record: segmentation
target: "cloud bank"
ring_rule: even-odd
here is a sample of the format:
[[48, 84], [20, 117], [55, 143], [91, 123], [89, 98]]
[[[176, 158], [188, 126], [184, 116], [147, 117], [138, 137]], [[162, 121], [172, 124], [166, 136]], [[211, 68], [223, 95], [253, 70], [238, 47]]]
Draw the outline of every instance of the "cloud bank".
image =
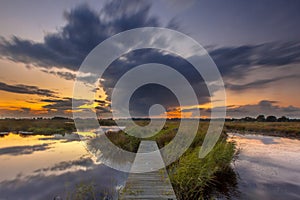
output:
[[42, 89], [36, 86], [25, 85], [21, 84], [14, 85], [10, 85], [6, 83], [2, 82], [0, 82], [0, 90], [13, 93], [26, 94], [33, 94], [41, 96], [52, 97], [56, 97], [57, 93], [53, 91], [46, 89]]
[[[98, 12], [94, 10], [86, 4], [80, 5], [71, 10], [65, 12], [64, 17], [66, 24], [55, 32], [46, 34], [43, 42], [38, 42], [32, 41], [15, 36], [8, 38], [1, 38], [0, 43], [0, 58], [32, 65], [46, 73], [52, 74], [67, 80], [74, 80], [77, 71], [80, 65], [89, 52], [97, 45], [111, 36], [123, 31], [140, 27], [163, 27], [159, 18], [151, 15], [151, 4], [144, 1], [132, 0], [134, 1], [111, 1], [105, 4], [102, 9]], [[246, 45], [227, 47], [207, 47], [210, 55], [216, 64], [225, 80], [230, 79], [240, 80], [247, 76], [250, 70], [258, 67], [272, 70], [272, 69], [292, 64], [299, 64], [300, 60], [300, 41], [292, 41], [290, 42], [272, 42], [255, 45]], [[198, 93], [198, 98], [199, 104], [204, 104], [209, 102], [210, 98], [203, 80], [188, 63], [179, 57], [162, 51], [154, 50], [142, 50], [129, 53], [114, 61], [104, 75], [105, 81], [100, 84], [108, 96], [105, 103], [110, 102], [110, 94], [117, 80], [127, 71], [138, 65], [151, 62], [155, 62], [171, 66], [185, 76], [190, 82], [192, 86]], [[156, 85], [141, 87], [134, 95], [132, 102], [133, 113], [140, 115], [147, 115], [148, 109], [153, 103], [161, 102], [169, 111], [179, 105], [175, 97], [165, 88], [160, 87]], [[289, 76], [281, 75], [283, 76], [261, 80], [253, 80], [252, 82], [239, 84], [226, 82], [226, 89], [241, 92], [249, 89], [265, 87], [274, 82], [284, 79], [297, 78], [299, 75]], [[0, 83], [0, 90], [18, 93], [42, 95], [48, 97], [54, 97], [58, 94], [52, 91], [39, 88], [35, 86], [15, 85], [11, 85], [4, 83]], [[54, 100], [41, 100], [50, 103], [42, 108], [50, 110], [56, 109], [66, 111], [70, 106], [70, 99], [60, 99]], [[101, 113], [110, 112], [110, 108], [98, 102], [97, 110]], [[180, 29], [180, 25], [172, 20], [169, 23], [173, 28]]]

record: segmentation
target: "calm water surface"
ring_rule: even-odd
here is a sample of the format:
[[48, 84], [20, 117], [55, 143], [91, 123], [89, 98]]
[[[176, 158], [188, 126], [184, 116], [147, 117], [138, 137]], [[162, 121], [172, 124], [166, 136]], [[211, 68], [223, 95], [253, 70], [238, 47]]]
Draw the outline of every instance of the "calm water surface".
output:
[[70, 193], [74, 192], [76, 185], [93, 183], [96, 190], [102, 193], [110, 193], [115, 194], [118, 186], [122, 185], [127, 175], [123, 173], [118, 172], [93, 161], [79, 139], [78, 134], [73, 134], [46, 136], [36, 135], [38, 136], [23, 136], [13, 133], [0, 137], [0, 200], [17, 200], [32, 199], [36, 200], [43, 199], [53, 199], [57, 194], [65, 199]]
[[[65, 199], [69, 193], [73, 192], [77, 184], [93, 183], [96, 190], [102, 193], [110, 193], [115, 195], [118, 188], [126, 180], [127, 174], [116, 171], [94, 161], [81, 143], [77, 134], [73, 134], [46, 136], [23, 136], [16, 134], [10, 134], [0, 137], [0, 200], [18, 200], [31, 199], [38, 200], [53, 199], [57, 194]], [[249, 135], [229, 134], [229, 140], [234, 140], [241, 151], [239, 156], [234, 164], [234, 168], [239, 176], [239, 180], [238, 189], [241, 193], [238, 199], [300, 199], [300, 140], [296, 140], [283, 138], [264, 136]]]
[[230, 134], [230, 140], [235, 140], [240, 150], [240, 154], [237, 160], [234, 164], [234, 167], [239, 176], [239, 181], [238, 188], [241, 193], [239, 199], [249, 199], [254, 200], [258, 199], [269, 200], [281, 200], [288, 199], [286, 200], [300, 199], [300, 140], [276, 137], [255, 135], [250, 135]]

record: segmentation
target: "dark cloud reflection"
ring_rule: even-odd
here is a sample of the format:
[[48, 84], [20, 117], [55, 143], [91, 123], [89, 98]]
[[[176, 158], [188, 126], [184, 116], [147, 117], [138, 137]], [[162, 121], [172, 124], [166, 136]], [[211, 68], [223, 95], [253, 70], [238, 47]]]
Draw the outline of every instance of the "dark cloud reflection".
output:
[[21, 146], [17, 146], [1, 148], [0, 151], [0, 155], [10, 155], [15, 156], [27, 154], [31, 154], [37, 151], [43, 151], [47, 150], [51, 148], [50, 145], [52, 145], [48, 143], [48, 144], [35, 145], [29, 146], [31, 145]]
[[[116, 187], [122, 183], [128, 175], [109, 168], [102, 165], [97, 166], [93, 166], [93, 168], [88, 170], [81, 170], [73, 172], [67, 172], [60, 175], [51, 175], [47, 176], [41, 173], [37, 175], [28, 176], [24, 178], [20, 177], [13, 180], [4, 181], [0, 183], [0, 199], [11, 200], [17, 200], [32, 199], [39, 200], [52, 199], [58, 195], [65, 199], [67, 198], [68, 194], [74, 193], [76, 185], [83, 184], [93, 184], [96, 192], [97, 197], [103, 198], [104, 194], [108, 193], [116, 199], [117, 199], [116, 194], [117, 195]], [[64, 169], [59, 167], [54, 170]], [[70, 165], [74, 164], [74, 162], [71, 162]], [[84, 163], [80, 163], [84, 165]]]
[[93, 167], [94, 165], [94, 163], [92, 159], [91, 158], [81, 157], [79, 160], [69, 161], [60, 162], [60, 163], [54, 165], [54, 166], [47, 168], [40, 169], [33, 171], [36, 172], [40, 172], [55, 171], [59, 171], [66, 170], [70, 169], [75, 166], [86, 167]]
[[14, 85], [10, 85], [6, 83], [2, 82], [0, 82], [0, 90], [13, 93], [26, 94], [34, 94], [42, 96], [51, 97], [56, 97], [56, 92], [46, 89], [42, 89], [36, 86], [26, 85], [20, 84]]

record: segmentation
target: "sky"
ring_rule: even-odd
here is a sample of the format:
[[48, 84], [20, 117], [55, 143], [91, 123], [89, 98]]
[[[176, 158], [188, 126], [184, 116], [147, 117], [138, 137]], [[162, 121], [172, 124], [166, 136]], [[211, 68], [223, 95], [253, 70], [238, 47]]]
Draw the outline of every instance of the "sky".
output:
[[[118, 80], [126, 72], [141, 64], [155, 62], [171, 66], [186, 77], [197, 94], [198, 104], [188, 104], [180, 107], [179, 102], [168, 88], [153, 84], [140, 87], [133, 95], [130, 102], [131, 114], [135, 116], [147, 116], [151, 105], [162, 104], [168, 117], [179, 117], [179, 106], [184, 117], [197, 117], [195, 110], [200, 108], [201, 117], [210, 117], [211, 97], [201, 76], [197, 75], [188, 62], [174, 54], [153, 49], [136, 50], [128, 53], [117, 59], [109, 66], [95, 89], [95, 101], [90, 103], [85, 98], [73, 98], [73, 89], [80, 65], [92, 49], [105, 40], [118, 33], [135, 28], [146, 27], [164, 27], [179, 31], [189, 36], [203, 46], [215, 63], [223, 79], [226, 91], [226, 99], [227, 117], [241, 117], [250, 116], [255, 117], [260, 114], [280, 116], [284, 115], [293, 118], [300, 118], [299, 86], [300, 82], [300, 0], [254, 0], [250, 1], [228, 0], [197, 1], [191, 0], [185, 1], [175, 0], [139, 1], [135, 0], [127, 1], [114, 1], [96, 0], [90, 1], [68, 0], [55, 2], [48, 0], [11, 1], [2, 0], [0, 6], [0, 117], [35, 117], [72, 116], [73, 112], [86, 112], [93, 109], [100, 117], [111, 117], [111, 99], [112, 91]], [[94, 74], [84, 74], [83, 84]], [[78, 107], [72, 111], [72, 98]], [[158, 117], [163, 113], [155, 113]], [[211, 95], [218, 95], [216, 91]]]

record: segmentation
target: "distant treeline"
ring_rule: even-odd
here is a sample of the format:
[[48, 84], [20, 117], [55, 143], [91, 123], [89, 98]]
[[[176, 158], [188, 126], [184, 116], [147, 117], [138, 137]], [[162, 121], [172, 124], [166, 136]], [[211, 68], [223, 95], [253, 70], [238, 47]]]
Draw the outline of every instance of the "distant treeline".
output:
[[251, 117], [246, 117], [238, 119], [233, 118], [229, 119], [226, 119], [226, 121], [235, 121], [252, 122], [300, 122], [300, 119], [291, 119], [285, 116], [284, 116], [277, 118], [277, 117], [272, 115], [268, 116], [263, 115], [259, 115], [255, 118]]
[[[263, 115], [258, 115], [256, 118], [247, 116], [242, 118], [226, 118], [225, 121], [233, 121], [254, 122], [300, 122], [300, 118], [291, 118], [284, 116], [278, 117], [271, 115], [267, 116]], [[57, 121], [55, 120], [69, 121], [73, 121], [73, 119], [71, 118], [57, 116], [55, 117], [49, 118], [45, 117], [29, 118], [6, 118], [0, 119], [1, 120], [18, 120], [16, 121], [25, 120], [52, 120]], [[111, 118], [105, 118], [101, 119], [98, 119], [100, 125], [107, 126], [112, 125], [116, 125], [115, 120]], [[169, 118], [166, 120], [170, 121], [191, 120], [208, 121], [212, 120], [209, 118]], [[137, 121], [144, 121], [157, 120], [161, 120], [165, 118], [132, 118], [132, 120]], [[95, 120], [93, 119], [85, 118], [79, 119], [79, 118], [76, 120], [80, 121], [80, 120], [84, 121]], [[220, 120], [218, 119], [213, 119], [216, 120]]]
[[75, 128], [73, 120], [65, 118], [66, 119], [59, 118], [47, 119], [43, 118], [21, 119], [8, 118], [4, 119], [0, 119], [0, 132], [13, 132], [18, 133], [27, 132], [28, 135], [29, 133], [36, 134], [43, 134], [47, 135], [56, 134], [63, 134], [72, 132], [76, 129]]
[[[10, 118], [0, 119], [0, 132], [11, 132], [20, 133], [25, 132], [35, 134], [46, 134], [44, 135], [59, 134], [71, 133], [77, 130], [76, 129], [75, 124], [73, 119], [62, 117], [55, 117], [51, 118], [21, 118], [23, 119]], [[99, 119], [98, 121], [101, 126], [107, 126], [116, 125], [115, 121], [110, 119]], [[99, 128], [97, 127], [93, 127], [94, 123], [89, 126], [90, 119], [82, 119], [76, 121], [82, 123], [88, 128]]]
[[[111, 126], [116, 125], [116, 121], [112, 119], [98, 119], [99, 123], [95, 123], [94, 119], [76, 119], [76, 127], [73, 119], [64, 117], [55, 117], [51, 118], [24, 118], [20, 119], [14, 118], [10, 118], [0, 119], [0, 132], [23, 132], [21, 131], [31, 132], [35, 134], [59, 134], [70, 133], [76, 131], [76, 128], [83, 127], [89, 129], [98, 129], [99, 125], [104, 126]], [[228, 122], [300, 122], [300, 119], [291, 119], [287, 117], [283, 116], [278, 118], [275, 116], [268, 116], [260, 115], [255, 118], [251, 117], [246, 117], [238, 119], [233, 118], [229, 119], [224, 119]], [[189, 119], [171, 118], [173, 119], [167, 119], [167, 121], [193, 120], [198, 120], [202, 122], [208, 122], [212, 119]], [[134, 118], [133, 121], [144, 121], [146, 122], [150, 120], [150, 118]], [[156, 120], [162, 120], [160, 119], [153, 119]], [[214, 120], [220, 120], [218, 119], [213, 119]]]
[[[259, 115], [255, 118], [256, 117], [248, 117], [238, 118], [227, 118], [224, 120], [229, 122], [232, 121], [251, 122], [300, 122], [300, 119], [293, 118], [289, 118], [285, 116], [282, 116], [278, 118], [277, 117], [272, 115], [268, 116], [263, 115]], [[195, 118], [184, 118], [184, 120], [197, 120], [207, 122], [212, 120], [209, 118], [199, 118], [201, 119]], [[150, 118], [133, 118], [134, 121], [145, 121], [150, 120]], [[171, 121], [179, 121], [183, 119], [179, 118], [169, 118], [166, 120]], [[159, 118], [155, 118], [154, 120], [160, 120]], [[219, 119], [213, 119], [216, 120], [221, 120]], [[112, 120], [111, 118], [110, 120]]]

